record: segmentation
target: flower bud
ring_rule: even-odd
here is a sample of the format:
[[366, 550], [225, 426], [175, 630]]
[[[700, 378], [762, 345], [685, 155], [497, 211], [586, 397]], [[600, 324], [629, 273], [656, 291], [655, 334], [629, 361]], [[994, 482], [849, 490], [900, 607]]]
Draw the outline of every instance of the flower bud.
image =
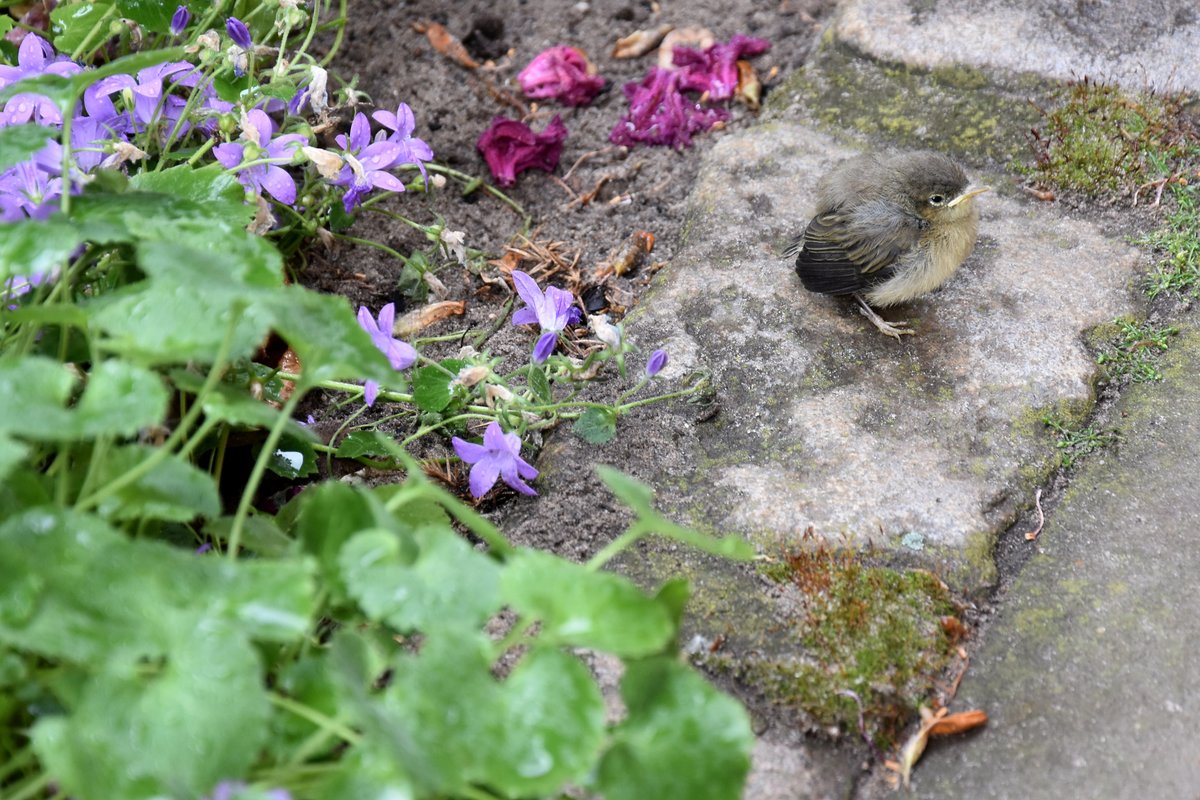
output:
[[668, 355], [666, 351], [662, 349], [658, 349], [653, 352], [648, 360], [646, 367], [646, 375], [649, 377], [654, 377], [665, 367], [668, 361]]

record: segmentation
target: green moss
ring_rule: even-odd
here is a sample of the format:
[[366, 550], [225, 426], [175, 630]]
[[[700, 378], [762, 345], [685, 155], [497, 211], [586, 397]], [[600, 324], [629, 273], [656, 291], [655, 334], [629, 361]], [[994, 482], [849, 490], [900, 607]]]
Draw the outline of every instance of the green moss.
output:
[[1033, 81], [1015, 76], [1005, 76], [1002, 83], [981, 71], [966, 66], [927, 70], [870, 60], [826, 37], [812, 62], [771, 95], [766, 106], [771, 113], [787, 113], [796, 105], [818, 122], [842, 132], [848, 127], [869, 135], [885, 137], [903, 147], [918, 148], [930, 147], [975, 159], [990, 158], [1002, 161], [1021, 156], [1025, 151], [1024, 133], [1037, 119], [1036, 111], [1026, 102], [1030, 92], [1046, 91]]
[[1044, 184], [1095, 195], [1131, 190], [1154, 175], [1161, 174], [1167, 163], [1181, 158], [1188, 149], [1188, 134], [1178, 120], [1181, 108], [1179, 99], [1150, 93], [1128, 94], [1116, 86], [1085, 79], [1067, 82], [1058, 92], [1049, 110], [1040, 109], [1041, 121], [1031, 128], [1031, 137], [1036, 156], [1035, 162], [1021, 170]]
[[761, 571], [776, 582], [791, 584], [802, 593], [804, 608], [795, 627], [780, 634], [793, 640], [783, 650], [806, 654], [800, 659], [765, 659], [736, 663], [714, 656], [709, 664], [736, 671], [740, 680], [747, 681], [777, 701], [798, 707], [818, 726], [855, 730], [860, 712], [855, 701], [839, 693], [848, 689], [862, 699], [868, 734], [887, 747], [917, 711], [918, 704], [933, 690], [933, 679], [946, 666], [954, 648], [942, 629], [942, 618], [955, 613], [947, 587], [931, 573], [919, 570], [906, 571], [862, 564], [854, 553], [821, 547], [797, 550], [778, 562], [763, 566]]

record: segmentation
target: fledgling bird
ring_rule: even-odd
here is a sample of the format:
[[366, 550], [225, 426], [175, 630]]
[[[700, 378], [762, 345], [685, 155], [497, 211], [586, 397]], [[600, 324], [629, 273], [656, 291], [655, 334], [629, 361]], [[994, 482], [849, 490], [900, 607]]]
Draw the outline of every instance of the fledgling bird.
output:
[[979, 213], [973, 198], [990, 187], [971, 187], [962, 168], [950, 158], [937, 152], [926, 151], [891, 155], [866, 154], [841, 162], [818, 182], [816, 214], [784, 254], [796, 257], [796, 270], [805, 289], [824, 294], [854, 296], [863, 312], [881, 333], [897, 338], [915, 333], [904, 322], [890, 323], [882, 319], [871, 306], [885, 307], [909, 301], [942, 285], [970, 254], [976, 241]]

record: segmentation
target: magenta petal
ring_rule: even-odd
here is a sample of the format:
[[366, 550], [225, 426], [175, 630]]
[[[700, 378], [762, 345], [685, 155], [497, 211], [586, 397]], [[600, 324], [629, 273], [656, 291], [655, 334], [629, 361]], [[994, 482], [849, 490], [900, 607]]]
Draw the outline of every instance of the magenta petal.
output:
[[469, 486], [471, 494], [477, 498], [483, 497], [495, 484], [500, 474], [499, 466], [493, 458], [485, 458], [475, 464], [470, 471]]
[[549, 172], [556, 169], [567, 130], [559, 117], [555, 116], [541, 134], [535, 134], [525, 123], [497, 116], [477, 142], [477, 148], [484, 157], [493, 175], [501, 186], [510, 186], [515, 182], [517, 174], [528, 169], [538, 169]]

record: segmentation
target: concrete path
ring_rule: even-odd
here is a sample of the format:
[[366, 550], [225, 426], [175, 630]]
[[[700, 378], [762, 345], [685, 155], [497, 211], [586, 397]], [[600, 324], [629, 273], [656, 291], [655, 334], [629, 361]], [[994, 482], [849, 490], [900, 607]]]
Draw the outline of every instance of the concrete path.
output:
[[1121, 398], [1120, 445], [1083, 465], [1037, 541], [1037, 551], [1001, 601], [1001, 610], [963, 682], [955, 706], [985, 708], [992, 718], [986, 728], [969, 740], [936, 744], [914, 774], [915, 797], [1011, 800], [1193, 798], [1200, 796], [1200, 595], [1200, 496], [1195, 479], [1200, 473], [1200, 333], [1192, 326], [1166, 357], [1164, 383], [1140, 385]]

